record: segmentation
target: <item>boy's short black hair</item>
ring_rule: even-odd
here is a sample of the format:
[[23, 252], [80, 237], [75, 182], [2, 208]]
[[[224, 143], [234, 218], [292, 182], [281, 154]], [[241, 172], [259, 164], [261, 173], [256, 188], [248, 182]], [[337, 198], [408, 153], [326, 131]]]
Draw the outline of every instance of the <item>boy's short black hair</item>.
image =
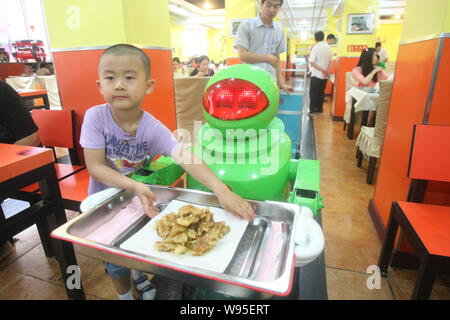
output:
[[334, 39], [335, 41], [336, 38], [334, 34], [328, 34], [327, 36], [327, 40]]
[[376, 42], [375, 47], [376, 48], [381, 46], [381, 42]]
[[324, 32], [322, 31], [317, 31], [314, 35], [316, 41], [323, 41], [324, 39]]
[[[283, 0], [280, 0], [280, 6], [284, 5], [283, 4]], [[261, 0], [261, 5], [264, 4], [265, 0]]]
[[128, 44], [118, 44], [110, 47], [105, 50], [102, 55], [100, 59], [104, 56], [110, 54], [121, 56], [124, 55], [135, 55], [139, 57], [144, 65], [146, 75], [147, 79], [150, 79], [151, 71], [151, 62], [149, 58], [145, 52], [138, 48], [132, 45]]

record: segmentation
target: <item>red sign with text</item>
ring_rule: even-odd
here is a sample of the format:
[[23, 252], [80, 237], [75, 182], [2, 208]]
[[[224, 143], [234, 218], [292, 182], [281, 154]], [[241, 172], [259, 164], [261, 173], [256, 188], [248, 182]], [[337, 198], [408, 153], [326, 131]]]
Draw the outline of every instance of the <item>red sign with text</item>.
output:
[[347, 51], [350, 52], [361, 52], [366, 48], [368, 48], [368, 45], [348, 45], [347, 47]]

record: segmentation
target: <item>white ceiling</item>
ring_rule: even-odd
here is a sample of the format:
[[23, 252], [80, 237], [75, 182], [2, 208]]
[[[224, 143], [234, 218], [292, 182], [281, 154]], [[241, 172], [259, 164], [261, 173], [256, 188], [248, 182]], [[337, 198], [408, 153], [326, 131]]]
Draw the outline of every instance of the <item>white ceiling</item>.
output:
[[[278, 15], [279, 21], [283, 26], [287, 27], [290, 35], [294, 37], [299, 37], [302, 30], [312, 34], [318, 30], [325, 30], [327, 21], [327, 9], [331, 8], [334, 16], [338, 17], [342, 15], [344, 1], [360, 1], [358, 0], [285, 0], [283, 6]], [[202, 25], [209, 28], [220, 29], [225, 28], [226, 22], [225, 13], [225, 9], [205, 10], [191, 4], [183, 0], [170, 0], [169, 8], [171, 16], [179, 23], [190, 25]], [[405, 1], [395, 0], [380, 0], [380, 10], [379, 15], [381, 23], [398, 23], [402, 21], [404, 13]]]

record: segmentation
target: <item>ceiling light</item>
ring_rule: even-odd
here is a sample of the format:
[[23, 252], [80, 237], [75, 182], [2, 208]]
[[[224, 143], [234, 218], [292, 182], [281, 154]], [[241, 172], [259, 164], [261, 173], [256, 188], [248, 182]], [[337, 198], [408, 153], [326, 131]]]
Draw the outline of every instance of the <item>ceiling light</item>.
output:
[[211, 9], [211, 3], [210, 5], [209, 1], [206, 1], [203, 7], [204, 7], [205, 10], [207, 10]]
[[300, 35], [300, 39], [303, 41], [306, 41], [307, 39], [307, 31], [301, 31]]

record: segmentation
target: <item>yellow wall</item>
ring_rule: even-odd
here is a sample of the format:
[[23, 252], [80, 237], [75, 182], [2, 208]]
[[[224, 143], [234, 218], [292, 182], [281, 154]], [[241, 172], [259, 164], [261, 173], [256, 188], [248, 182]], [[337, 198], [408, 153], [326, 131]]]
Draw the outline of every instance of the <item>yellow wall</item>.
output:
[[434, 0], [430, 1], [418, 0], [408, 0], [406, 3], [402, 37], [401, 41], [408, 41], [418, 39], [435, 34], [443, 32], [450, 32], [450, 5], [448, 0]]
[[450, 33], [450, 5], [448, 5], [447, 8], [444, 28], [443, 32], [448, 33]]
[[166, 31], [170, 30], [169, 15], [168, 0], [149, 1], [147, 0], [123, 0], [123, 17], [126, 29], [126, 39], [129, 43], [155, 46], [162, 47], [171, 47], [170, 33]]
[[401, 24], [381, 24], [377, 30], [377, 39], [382, 43], [382, 47], [386, 49], [389, 57], [389, 61], [397, 61], [398, 50], [402, 33], [403, 25]]
[[[328, 34], [334, 34], [338, 40], [338, 42], [341, 37], [340, 32], [341, 31], [337, 29], [337, 24], [340, 17], [338, 16], [333, 16], [333, 12], [332, 8], [328, 8], [327, 11], [327, 23], [325, 31], [324, 29], [325, 37], [325, 41]], [[338, 45], [334, 46], [331, 46], [333, 54], [333, 56], [336, 56], [338, 52]]]
[[225, 52], [226, 54], [225, 37], [225, 30], [221, 29], [207, 29], [208, 49], [208, 57], [216, 63], [220, 63], [218, 62], [226, 58]]
[[189, 57], [186, 57], [184, 53], [184, 26], [177, 23], [176, 22], [172, 17], [170, 20], [170, 30], [171, 46], [173, 49], [173, 57], [177, 57], [182, 61], [187, 61]]
[[342, 28], [338, 45], [338, 56], [360, 56], [360, 52], [348, 52], [347, 49], [348, 45], [368, 45], [369, 47], [373, 47], [376, 41], [376, 31], [371, 34], [347, 34], [348, 14], [375, 13], [375, 29], [377, 26], [376, 24], [378, 19], [379, 5], [380, 7], [379, 0], [361, 0], [355, 1], [344, 1], [344, 10], [342, 20]]
[[230, 38], [229, 36], [230, 20], [235, 19], [241, 19], [252, 18], [256, 16], [256, 0], [238, 0], [240, 1], [232, 0], [225, 0], [226, 18], [226, 24], [225, 29], [226, 37], [225, 35], [226, 45], [225, 58], [238, 56], [237, 52], [233, 48], [235, 38]]
[[169, 21], [168, 0], [149, 1], [143, 0], [93, 0], [44, 0], [44, 7], [51, 48], [61, 48], [103, 46], [126, 42], [141, 45], [147, 45], [165, 47], [170, 47], [170, 33], [163, 30], [169, 30]]
[[[125, 32], [124, 23], [122, 15], [122, 0], [99, 0], [95, 1], [87, 0], [80, 0], [76, 2], [69, 0], [44, 0], [45, 13], [51, 48], [65, 48], [85, 46], [92, 46], [109, 45], [125, 41]], [[102, 11], [102, 15], [97, 13]]]
[[297, 40], [296, 47], [296, 52], [297, 50], [299, 55], [304, 55], [308, 54], [308, 50], [310, 46], [311, 46], [315, 43], [314, 39], [308, 39], [305, 41]]

